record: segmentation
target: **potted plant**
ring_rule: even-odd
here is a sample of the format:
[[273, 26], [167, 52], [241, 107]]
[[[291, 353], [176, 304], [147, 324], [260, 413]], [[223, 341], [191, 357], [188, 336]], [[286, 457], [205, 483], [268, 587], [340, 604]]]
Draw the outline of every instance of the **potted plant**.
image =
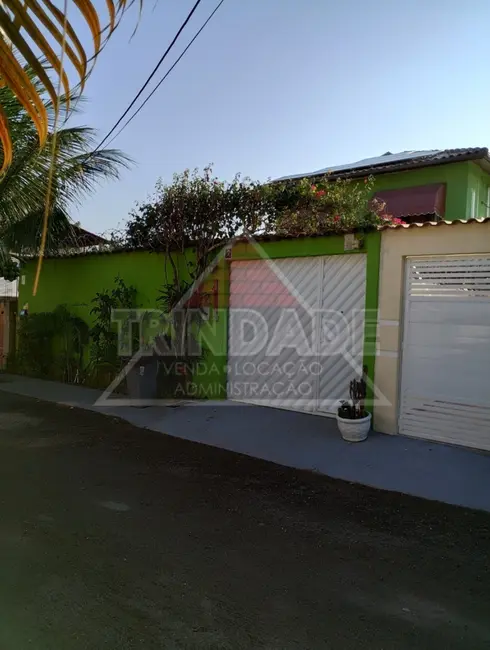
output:
[[364, 401], [366, 397], [366, 383], [364, 379], [355, 379], [351, 381], [349, 386], [350, 400], [342, 401], [337, 414], [337, 423], [343, 439], [352, 442], [358, 442], [366, 439], [371, 425], [371, 413], [365, 410]]

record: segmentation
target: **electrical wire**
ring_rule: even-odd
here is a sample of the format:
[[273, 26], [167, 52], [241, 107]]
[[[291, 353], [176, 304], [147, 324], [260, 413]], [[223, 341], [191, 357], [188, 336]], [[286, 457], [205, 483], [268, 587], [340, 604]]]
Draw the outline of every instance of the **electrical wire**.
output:
[[114, 141], [129, 124], [138, 114], [154, 94], [161, 85], [167, 78], [193, 44], [224, 2], [224, 0], [221, 0], [214, 10], [207, 19], [174, 63], [148, 96], [135, 112], [129, 118], [107, 144], [107, 147]]
[[111, 129], [91, 154], [89, 158], [96, 153], [116, 129], [129, 112], [148, 85], [171, 50], [183, 31], [202, 0], [197, 0], [168, 47], [157, 63], [154, 68], [129, 105]]

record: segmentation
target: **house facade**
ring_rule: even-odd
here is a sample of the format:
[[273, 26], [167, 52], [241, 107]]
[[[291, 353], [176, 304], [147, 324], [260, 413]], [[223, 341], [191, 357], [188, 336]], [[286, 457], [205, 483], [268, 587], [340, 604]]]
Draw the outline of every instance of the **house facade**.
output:
[[417, 151], [403, 152], [395, 154], [387, 153], [379, 157], [362, 160], [354, 163], [327, 168], [293, 176], [284, 177], [277, 180], [293, 180], [297, 178], [309, 177], [314, 178], [329, 172], [332, 179], [341, 178], [362, 179], [372, 174], [376, 179], [373, 197], [386, 202], [386, 212], [409, 222], [419, 222], [445, 220], [451, 221], [490, 217], [490, 161], [488, 148], [470, 148], [463, 149]]
[[[360, 236], [335, 234], [315, 237], [283, 238], [273, 235], [239, 241], [221, 258], [203, 286], [217, 298], [203, 331], [207, 347], [195, 381], [195, 396], [210, 399], [225, 398], [327, 416], [335, 414], [337, 399], [348, 397], [349, 379], [362, 373], [367, 377], [376, 430], [391, 434], [413, 436], [490, 450], [490, 395], [487, 378], [490, 366], [490, 221], [489, 213], [490, 162], [486, 148], [394, 154], [332, 169], [332, 178], [345, 177], [362, 180], [369, 174], [377, 178], [373, 196], [387, 203], [387, 212], [408, 222], [402, 227], [387, 226]], [[35, 261], [23, 265], [20, 286], [20, 303], [29, 302], [29, 313], [50, 311], [63, 304], [91, 325], [91, 301], [97, 292], [111, 287], [117, 275], [138, 290], [138, 307], [155, 310], [167, 263], [164, 253], [137, 251], [113, 252], [107, 247], [66, 251], [64, 256], [45, 259], [38, 295], [32, 296]], [[305, 353], [297, 354], [297, 333], [305, 338]], [[306, 175], [313, 178], [329, 170], [320, 170]]]

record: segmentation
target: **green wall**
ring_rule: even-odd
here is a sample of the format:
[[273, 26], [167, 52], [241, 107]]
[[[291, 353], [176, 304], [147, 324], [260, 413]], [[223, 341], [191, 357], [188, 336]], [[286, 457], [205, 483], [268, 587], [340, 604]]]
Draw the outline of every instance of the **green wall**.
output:
[[[165, 258], [163, 254], [140, 252], [131, 253], [93, 254], [63, 259], [48, 259], [44, 261], [38, 293], [33, 298], [32, 287], [36, 263], [30, 262], [23, 267], [21, 274], [25, 277], [25, 284], [20, 284], [19, 304], [29, 303], [29, 312], [52, 311], [57, 305], [65, 304], [72, 312], [91, 324], [93, 320], [90, 314], [90, 302], [98, 291], [111, 288], [117, 275], [123, 278], [126, 284], [135, 286], [138, 292], [137, 301], [141, 309], [156, 309], [158, 291], [166, 281]], [[211, 309], [209, 322], [201, 329], [206, 350], [200, 373], [194, 379], [196, 396], [213, 399], [226, 397], [228, 332], [229, 279], [230, 261], [222, 258], [204, 284], [204, 291], [210, 291], [214, 282], [218, 282], [218, 310]], [[347, 254], [367, 253], [366, 321], [365, 333], [364, 362], [368, 370], [368, 376], [373, 380], [376, 341], [379, 267], [379, 259], [381, 235], [377, 232], [371, 232], [365, 235], [362, 251]], [[306, 238], [261, 242], [264, 254], [271, 258], [344, 254], [344, 236], [335, 235], [326, 237]], [[250, 244], [240, 243], [233, 248], [233, 260], [259, 258], [260, 254]]]
[[[91, 254], [69, 258], [49, 259], [44, 260], [37, 296], [33, 296], [32, 291], [36, 262], [29, 262], [23, 266], [21, 274], [25, 279], [25, 284], [19, 283], [19, 302], [21, 306], [28, 302], [30, 313], [53, 311], [58, 305], [65, 304], [71, 312], [85, 320], [89, 325], [93, 325], [93, 318], [90, 313], [92, 300], [97, 292], [114, 287], [114, 280], [119, 275], [127, 285], [134, 285], [137, 290], [137, 307], [143, 309], [158, 309], [157, 299], [160, 288], [173, 278], [172, 268], [162, 253], [132, 252], [131, 253]], [[220, 309], [218, 316], [212, 311], [210, 321], [201, 328], [204, 340], [211, 341], [211, 350], [206, 350], [204, 362], [210, 371], [197, 376], [196, 381], [198, 394], [210, 398], [223, 397], [223, 386], [226, 387], [226, 352], [227, 318], [226, 310]], [[223, 260], [211, 275], [204, 288], [208, 289], [212, 286], [214, 279], [218, 279], [219, 305], [223, 306], [223, 296], [228, 294], [227, 284], [228, 279], [226, 266]], [[180, 272], [184, 272], [185, 265], [183, 259], [178, 264]]]
[[472, 195], [472, 190], [475, 190], [476, 202], [476, 218], [482, 218], [487, 216], [487, 209], [486, 205], [488, 197], [488, 189], [490, 185], [490, 176], [485, 172], [476, 164], [472, 162], [468, 164], [468, 190], [466, 212], [468, 219], [471, 215]]
[[140, 252], [110, 254], [92, 254], [68, 258], [50, 259], [44, 260], [37, 295], [32, 296], [32, 289], [36, 263], [31, 261], [22, 268], [21, 275], [25, 276], [25, 285], [19, 284], [19, 302], [21, 306], [28, 301], [30, 312], [52, 311], [57, 305], [66, 304], [70, 311], [84, 319], [89, 325], [93, 320], [90, 315], [91, 301], [97, 292], [114, 287], [114, 279], [119, 275], [127, 284], [136, 286], [138, 293], [137, 302], [142, 308], [155, 307], [158, 290], [164, 282], [164, 256], [156, 253]]

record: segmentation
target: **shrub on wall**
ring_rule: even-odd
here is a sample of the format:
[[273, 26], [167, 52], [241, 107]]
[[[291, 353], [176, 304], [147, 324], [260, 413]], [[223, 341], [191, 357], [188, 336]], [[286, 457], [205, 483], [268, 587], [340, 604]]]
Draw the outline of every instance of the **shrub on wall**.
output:
[[[115, 278], [115, 287], [97, 292], [91, 302], [92, 306], [91, 315], [95, 318], [91, 329], [84, 320], [72, 314], [65, 305], [58, 306], [54, 311], [33, 313], [21, 318], [19, 323], [17, 349], [14, 355], [9, 355], [9, 369], [25, 375], [56, 380], [71, 383], [76, 382], [105, 388], [127, 360], [118, 355], [118, 335], [112, 316], [113, 309], [135, 308], [136, 287], [126, 285], [120, 277]], [[131, 319], [128, 318], [122, 327], [131, 327]]]
[[66, 306], [60, 305], [52, 312], [43, 312], [31, 314], [21, 319], [18, 332], [18, 346], [13, 362], [16, 371], [27, 375], [69, 382], [83, 382], [84, 368], [84, 350], [88, 342], [88, 325], [80, 318], [70, 313]]
[[114, 237], [114, 247], [153, 249], [165, 253], [163, 272], [165, 281], [157, 303], [166, 314], [170, 314], [170, 331], [168, 341], [173, 350], [171, 358], [187, 369], [187, 375], [192, 380], [192, 364], [188, 362], [182, 343], [188, 341], [188, 331], [198, 331], [201, 325], [198, 307], [213, 296], [203, 293], [202, 279], [225, 242], [244, 232], [255, 234], [269, 233], [289, 237], [336, 234], [373, 229], [391, 217], [384, 214], [384, 204], [369, 200], [373, 192], [374, 178], [370, 177], [359, 181], [344, 179], [333, 180], [329, 174], [314, 180], [307, 178], [292, 181], [259, 183], [237, 175], [230, 183], [215, 177], [210, 165], [201, 172], [197, 170], [175, 175], [170, 184], [157, 183], [154, 195], [131, 213], [123, 231]]
[[[193, 250], [192, 268], [186, 268], [190, 276], [199, 276], [209, 262], [210, 253], [217, 250], [224, 242], [245, 231], [251, 234], [270, 233], [288, 236], [300, 236], [342, 233], [371, 229], [388, 221], [399, 221], [386, 214], [384, 202], [371, 199], [375, 182], [372, 176], [357, 180], [339, 178], [334, 180], [328, 173], [314, 179], [306, 178], [275, 182], [260, 183], [237, 175], [231, 182], [224, 182], [213, 175], [212, 167], [208, 166], [201, 173], [197, 170], [175, 175], [171, 184], [158, 183], [153, 197], [136, 208], [130, 215], [123, 232], [115, 238], [114, 243], [132, 247], [150, 247], [170, 254], [175, 250], [185, 257], [187, 248], [191, 245]], [[179, 270], [174, 266], [174, 276], [178, 278]]]
[[[123, 279], [118, 276], [115, 279], [115, 285], [111, 290], [105, 289], [96, 293], [91, 302], [92, 306], [90, 314], [94, 317], [94, 323], [90, 331], [90, 358], [88, 374], [88, 381], [93, 385], [105, 388], [121, 368], [124, 361], [118, 354], [118, 335], [114, 326], [113, 311], [117, 309], [131, 309], [136, 307], [136, 301], [137, 291], [135, 287], [126, 285]], [[126, 328], [131, 328], [131, 318], [121, 325]]]
[[385, 212], [385, 204], [378, 200], [370, 200], [373, 191], [375, 180], [372, 176], [365, 178], [363, 182], [343, 179], [332, 180], [327, 173], [313, 182], [308, 178], [275, 184], [274, 197], [274, 208], [269, 214], [266, 220], [266, 231], [285, 236], [301, 236], [322, 235], [335, 233], [340, 234], [361, 230], [369, 230], [386, 223], [401, 223], [401, 219], [394, 219]]
[[16, 280], [19, 276], [19, 264], [15, 260], [8, 257], [2, 260], [0, 258], [0, 276], [6, 280], [11, 282]]

